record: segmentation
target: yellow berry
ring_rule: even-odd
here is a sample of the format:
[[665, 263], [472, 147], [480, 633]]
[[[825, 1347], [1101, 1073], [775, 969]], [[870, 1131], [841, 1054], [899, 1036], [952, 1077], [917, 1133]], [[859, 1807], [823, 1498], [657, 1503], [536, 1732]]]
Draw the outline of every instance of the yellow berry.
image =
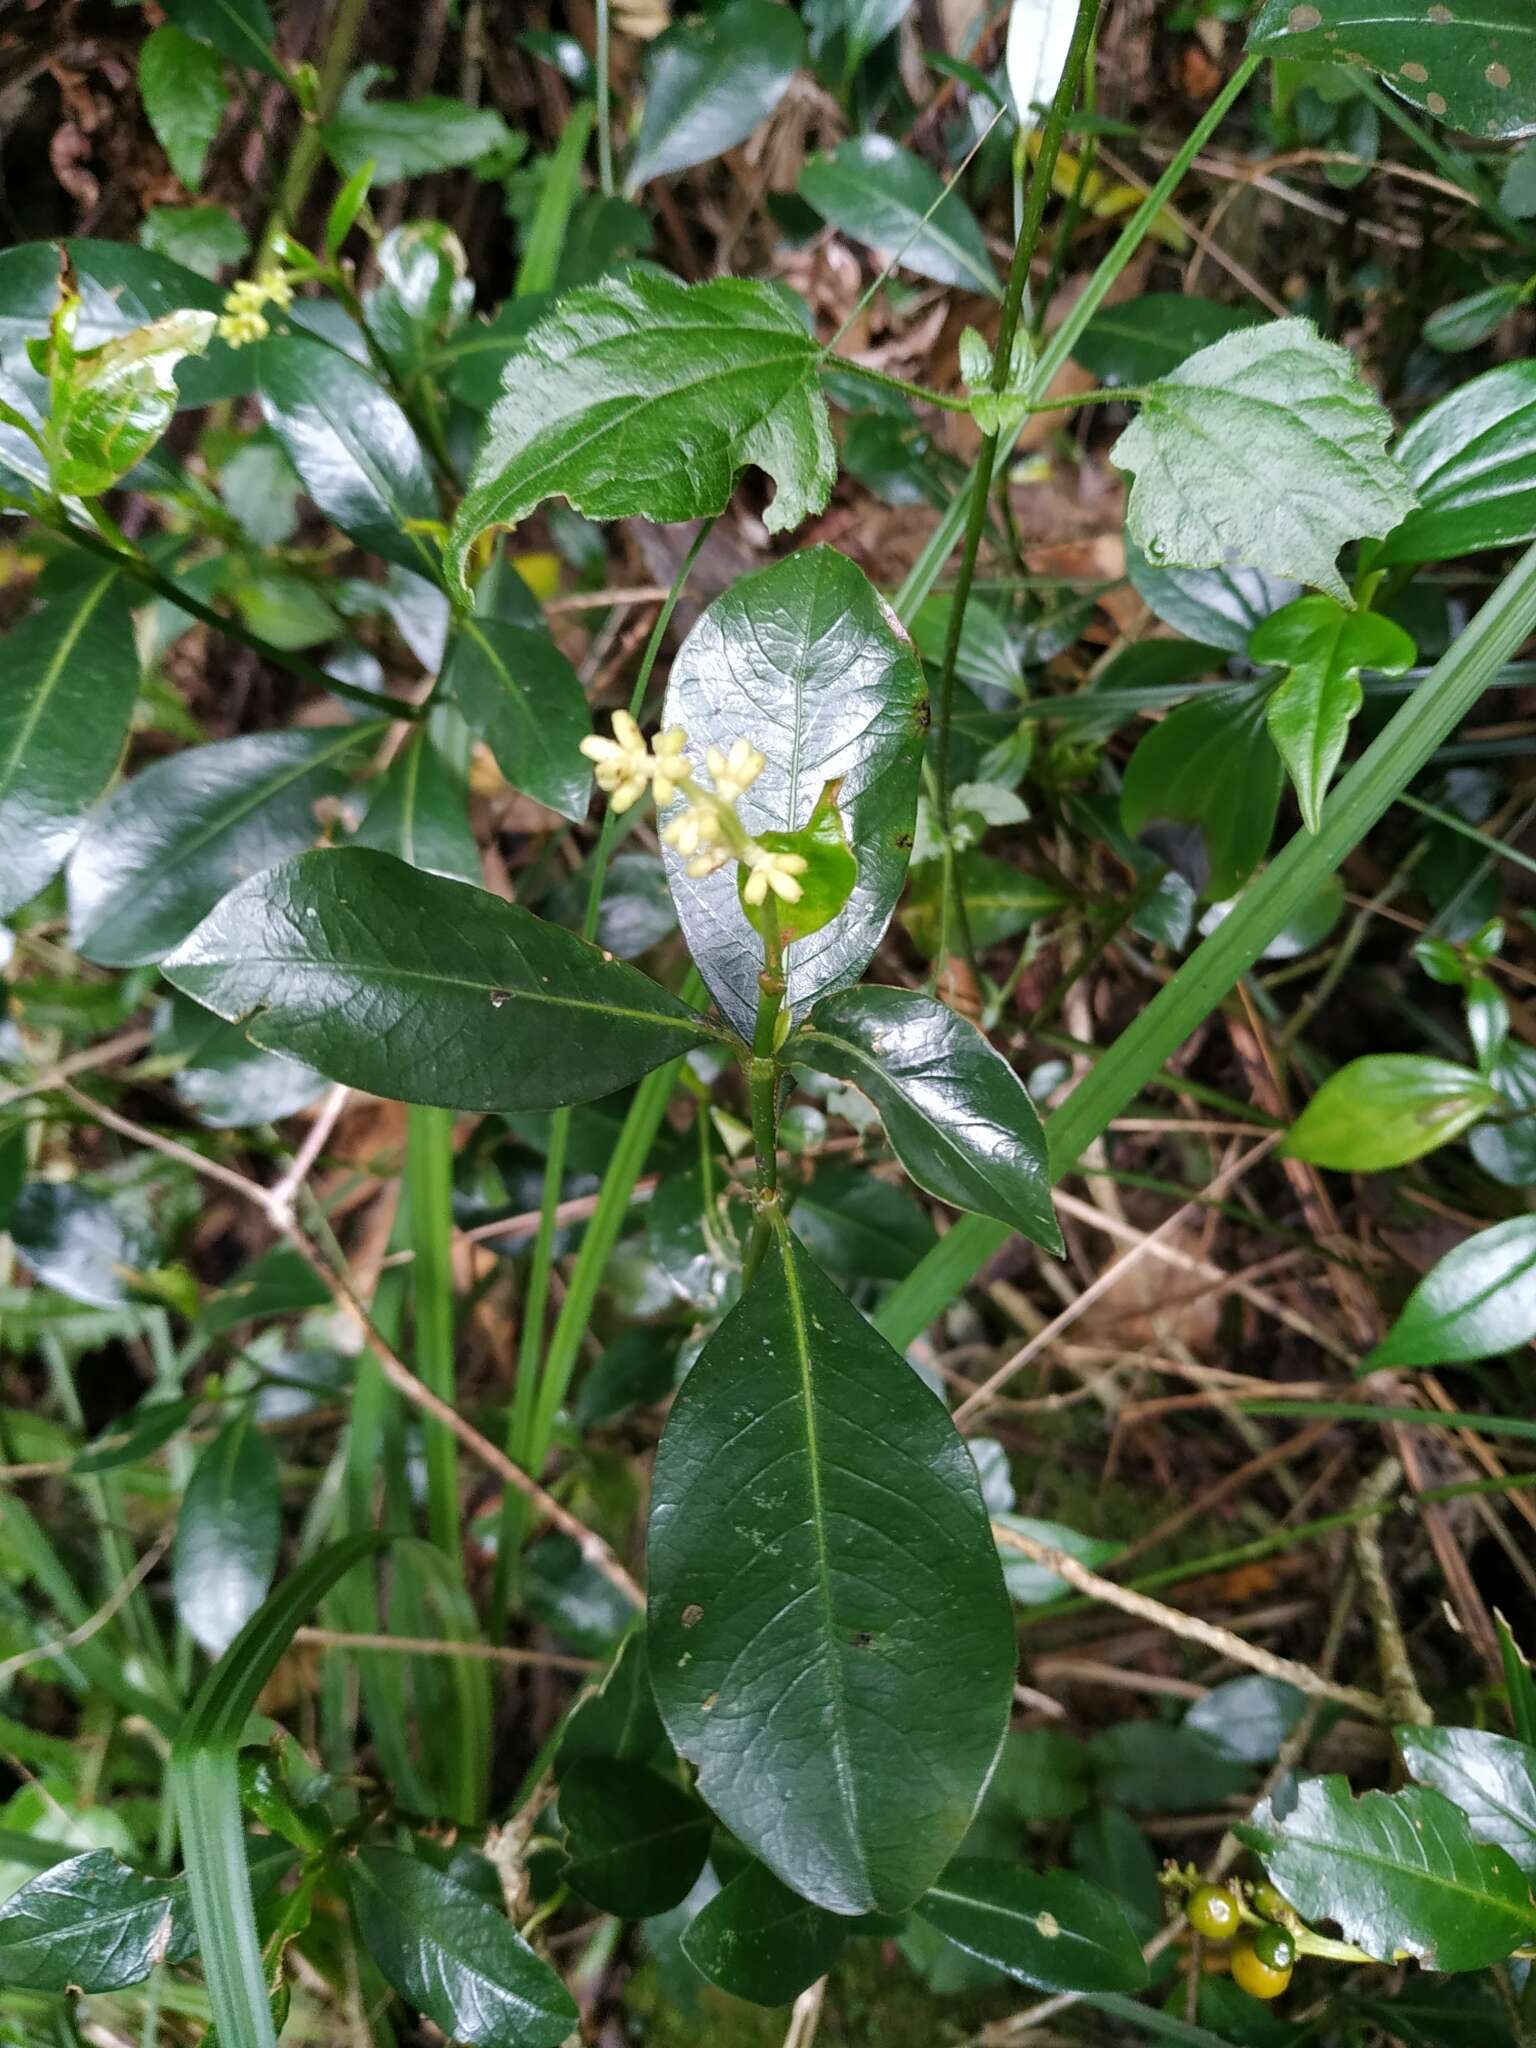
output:
[[1232, 1948], [1231, 1973], [1234, 1981], [1244, 1992], [1258, 2000], [1268, 2001], [1280, 1997], [1289, 1986], [1293, 1972], [1291, 1963], [1278, 1968], [1265, 1961], [1251, 1938], [1246, 1936]]
[[1237, 1932], [1240, 1922], [1239, 1903], [1231, 1889], [1223, 1885], [1203, 1884], [1194, 1892], [1186, 1911], [1191, 1925], [1200, 1935], [1213, 1940], [1227, 1940]]

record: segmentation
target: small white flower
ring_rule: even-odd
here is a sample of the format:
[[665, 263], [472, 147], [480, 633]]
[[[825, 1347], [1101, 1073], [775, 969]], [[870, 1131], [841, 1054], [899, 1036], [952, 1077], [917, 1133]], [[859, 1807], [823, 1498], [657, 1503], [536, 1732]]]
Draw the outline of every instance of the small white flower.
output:
[[658, 807], [666, 807], [678, 792], [678, 785], [693, 774], [693, 764], [685, 755], [688, 738], [686, 731], [679, 726], [674, 726], [657, 736], [652, 751], [653, 788]]
[[755, 907], [764, 903], [770, 890], [783, 901], [793, 903], [801, 898], [803, 891], [796, 877], [807, 870], [808, 862], [804, 857], [770, 850], [754, 844], [741, 857], [750, 872], [742, 891], [744, 902]]
[[684, 856], [691, 856], [703, 848], [717, 845], [723, 832], [716, 812], [706, 804], [692, 804], [662, 828], [661, 838]]
[[742, 794], [757, 780], [766, 764], [764, 755], [742, 737], [732, 742], [728, 753], [713, 745], [707, 750], [706, 761], [715, 792], [723, 803], [734, 805]]
[[653, 766], [649, 751], [636, 723], [627, 711], [619, 710], [613, 716], [612, 724], [614, 737], [610, 739], [595, 734], [584, 738], [580, 745], [581, 752], [594, 763], [594, 775], [599, 787], [609, 794], [616, 812], [624, 812], [643, 796], [650, 782]]
[[721, 844], [702, 850], [686, 863], [686, 872], [695, 879], [703, 879], [728, 863], [731, 858], [730, 850]]

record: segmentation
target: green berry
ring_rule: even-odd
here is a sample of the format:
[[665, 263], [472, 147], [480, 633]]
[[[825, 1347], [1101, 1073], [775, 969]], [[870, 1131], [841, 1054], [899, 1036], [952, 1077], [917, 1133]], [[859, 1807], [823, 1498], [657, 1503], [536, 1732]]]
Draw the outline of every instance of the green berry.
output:
[[1188, 1919], [1195, 1931], [1207, 1939], [1228, 1940], [1236, 1933], [1240, 1924], [1240, 1912], [1237, 1898], [1231, 1889], [1223, 1885], [1203, 1884], [1194, 1892], [1187, 1908]]
[[1287, 1929], [1271, 1924], [1253, 1931], [1251, 1938], [1254, 1952], [1263, 1963], [1272, 1970], [1288, 1972], [1294, 1964], [1296, 1953], [1295, 1942]]
[[1267, 1920], [1278, 1921], [1284, 1917], [1286, 1910], [1285, 1903], [1275, 1888], [1267, 1882], [1261, 1882], [1252, 1888], [1251, 1901], [1254, 1911]]

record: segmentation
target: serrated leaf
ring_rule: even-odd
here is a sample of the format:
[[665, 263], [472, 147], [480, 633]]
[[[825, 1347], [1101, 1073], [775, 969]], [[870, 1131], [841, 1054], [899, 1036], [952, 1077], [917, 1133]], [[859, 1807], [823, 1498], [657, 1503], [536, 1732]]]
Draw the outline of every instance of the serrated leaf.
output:
[[276, 1462], [249, 1409], [229, 1424], [199, 1456], [178, 1511], [171, 1577], [178, 1618], [208, 1655], [218, 1658], [260, 1606], [271, 1585], [280, 1539], [281, 1505]]
[[0, 1979], [9, 1989], [106, 1993], [143, 1981], [160, 1962], [182, 1962], [196, 1950], [184, 1886], [136, 1873], [108, 1850], [96, 1850], [59, 1862], [16, 1890], [0, 1908]]
[[[967, 1830], [1006, 1728], [1015, 1654], [1011, 1620], [973, 1464], [941, 1405], [796, 1245], [779, 1236], [744, 1300], [709, 1341], [677, 1396], [655, 1466], [650, 1532], [650, 1660], [657, 1703], [678, 1752], [698, 1767], [698, 1790], [737, 1837], [789, 1887], [832, 1912], [901, 1911], [930, 1885]], [[900, 1770], [891, 1769], [893, 1730], [901, 1730]]]
[[1284, 778], [1282, 765], [1266, 730], [1263, 699], [1247, 689], [1215, 693], [1180, 705], [1142, 736], [1127, 766], [1121, 791], [1121, 821], [1126, 832], [1141, 840], [1188, 881], [1202, 899], [1221, 902], [1236, 894], [1268, 852]]
[[863, 986], [820, 1002], [788, 1053], [859, 1087], [876, 1105], [898, 1158], [917, 1184], [955, 1206], [994, 1216], [1058, 1254], [1062, 1244], [1050, 1197], [1050, 1180], [1043, 1129], [1026, 1090], [1007, 1063], [971, 1024], [941, 1003], [905, 990]]
[[1489, 1731], [1464, 1728], [1410, 1727], [1397, 1730], [1397, 1739], [1409, 1775], [1442, 1794], [1465, 1814], [1475, 1839], [1503, 1847], [1529, 1878], [1536, 1875], [1536, 1753], [1523, 1742]]
[[1375, 1172], [1406, 1164], [1456, 1137], [1498, 1105], [1499, 1097], [1486, 1080], [1472, 1069], [1429, 1055], [1368, 1055], [1348, 1063], [1322, 1085], [1292, 1127], [1282, 1150], [1289, 1156], [1341, 1171]]
[[885, 258], [899, 258], [901, 267], [947, 285], [1000, 298], [1001, 290], [980, 226], [957, 192], [946, 193], [939, 175], [922, 159], [885, 136], [871, 133], [849, 138], [828, 154], [811, 158], [800, 174], [799, 195], [834, 227], [877, 250]]
[[637, 1761], [594, 1758], [572, 1762], [560, 1779], [559, 1808], [570, 1860], [563, 1875], [575, 1891], [598, 1907], [626, 1919], [638, 1919], [669, 1910], [687, 1897], [705, 1864], [713, 1825], [710, 1813], [680, 1787]]
[[712, 516], [725, 509], [738, 471], [755, 464], [779, 486], [764, 518], [771, 532], [786, 531], [825, 506], [836, 470], [826, 406], [817, 382], [818, 346], [784, 296], [757, 280], [717, 279], [691, 287], [649, 270], [570, 292], [516, 342], [452, 535], [448, 572], [461, 583], [468, 549], [486, 528], [518, 524], [549, 496], [560, 496], [594, 520], [641, 516], [660, 523]]
[[1536, 20], [1524, 0], [1479, 0], [1477, 7], [1426, 7], [1417, 0], [1315, 0], [1299, 6], [1291, 0], [1266, 0], [1249, 32], [1248, 48], [1279, 59], [1368, 65], [1410, 103], [1478, 138], [1511, 139], [1536, 132]]
[[707, 17], [682, 20], [653, 41], [647, 56], [647, 86], [640, 132], [626, 182], [631, 193], [654, 177], [665, 176], [718, 156], [744, 141], [781, 100], [804, 55], [804, 33], [792, 9], [773, 0], [735, 0]]
[[451, 2038], [481, 2048], [559, 2048], [579, 2023], [576, 2005], [558, 1978], [492, 1904], [421, 1859], [380, 1848], [364, 1848], [349, 1866], [349, 1892], [359, 1931], [370, 1955], [392, 1987]]
[[[827, 782], [839, 782], [838, 803], [858, 865], [858, 880], [846, 908], [820, 931], [788, 949], [786, 1010], [792, 1017], [861, 974], [886, 928], [905, 875], [915, 813], [925, 689], [920, 665], [904, 634], [861, 570], [830, 548], [806, 549], [737, 582], [702, 613], [673, 661], [660, 722], [685, 727], [694, 755], [745, 736], [766, 755], [766, 767], [737, 805], [748, 832], [792, 831], [806, 824]], [[738, 902], [733, 865], [702, 879], [689, 876], [675, 849], [665, 848], [668, 876], [685, 936], [704, 979], [732, 1025], [750, 1040], [758, 1002], [762, 944]]]
[[1155, 566], [1220, 567], [1232, 561], [1308, 583], [1344, 601], [1349, 594], [1335, 563], [1349, 541], [1388, 534], [1414, 508], [1415, 494], [1385, 446], [1393, 423], [1346, 350], [1323, 339], [1306, 319], [1288, 319], [1231, 334], [1187, 359], [1177, 370], [1145, 389], [1143, 411], [1111, 451], [1115, 464], [1133, 476], [1126, 530]]
[[1061, 1992], [1132, 1992], [1148, 1982], [1140, 1946], [1119, 1903], [1093, 1882], [1065, 1871], [1037, 1873], [1021, 1866], [969, 1858], [952, 1863], [939, 1881], [917, 1904], [917, 1915], [968, 1952], [1036, 1988]]
[[637, 971], [523, 909], [466, 885], [423, 873], [371, 849], [309, 853], [253, 878], [225, 898], [162, 967], [167, 979], [224, 1018], [245, 1020], [253, 1042], [303, 1060], [335, 1081], [398, 1099], [466, 1109], [549, 1108], [605, 1095], [713, 1036], [696, 1013]]
[[314, 843], [320, 832], [315, 805], [340, 796], [348, 786], [344, 766], [348, 756], [380, 735], [381, 724], [250, 734], [189, 749], [157, 761], [119, 788], [95, 814], [70, 859], [68, 877], [72, 945], [89, 960], [116, 966], [158, 961], [239, 881]]
[[327, 344], [301, 335], [284, 335], [260, 343], [257, 355], [262, 411], [315, 504], [344, 533], [371, 551], [435, 581], [438, 573], [437, 551], [423, 533], [409, 531], [410, 522], [438, 520], [441, 512], [425, 456], [402, 407], [363, 367]]
[[1382, 1962], [1409, 1955], [1428, 1968], [1449, 1973], [1477, 1969], [1502, 1960], [1536, 1933], [1536, 1913], [1527, 1883], [1506, 1850], [1476, 1842], [1466, 1816], [1439, 1792], [1415, 1785], [1393, 1795], [1372, 1789], [1356, 1800], [1342, 1775], [1303, 1780], [1283, 1818], [1270, 1800], [1261, 1804], [1241, 1833], [1263, 1858], [1271, 1879], [1304, 1919], [1337, 1921], [1343, 1936]]
[[1393, 564], [1435, 561], [1524, 541], [1536, 536], [1536, 359], [1506, 364], [1464, 382], [1421, 414], [1403, 437], [1396, 454], [1419, 499], [1419, 505], [1374, 553], [1374, 560]]
[[1349, 726], [1364, 700], [1360, 677], [1363, 668], [1391, 677], [1406, 673], [1417, 657], [1416, 645], [1403, 629], [1379, 614], [1348, 609], [1326, 595], [1303, 597], [1265, 620], [1249, 642], [1249, 655], [1257, 665], [1287, 668], [1289, 674], [1267, 695], [1267, 728], [1294, 784], [1307, 830], [1319, 830], [1323, 802], [1347, 740]]
[[1362, 1371], [1389, 1366], [1430, 1366], [1468, 1362], [1513, 1350], [1536, 1337], [1536, 1215], [1521, 1215], [1474, 1234], [1443, 1257], [1418, 1283], [1388, 1335], [1362, 1363]]
[[764, 2007], [787, 2004], [831, 1967], [851, 1932], [848, 1920], [794, 1894], [760, 1864], [754, 1862], [716, 1893], [693, 1918], [682, 1935], [682, 1952], [704, 1977], [730, 1995]]
[[194, 191], [201, 179], [206, 156], [222, 122], [225, 103], [222, 63], [217, 53], [170, 22], [152, 32], [143, 45], [139, 56], [139, 84], [145, 112], [177, 178]]
[[62, 594], [12, 628], [4, 637], [5, 688], [0, 693], [0, 917], [16, 911], [53, 877], [78, 839], [86, 814], [111, 776], [121, 754], [139, 684], [140, 669], [126, 587], [116, 571], [109, 569]]

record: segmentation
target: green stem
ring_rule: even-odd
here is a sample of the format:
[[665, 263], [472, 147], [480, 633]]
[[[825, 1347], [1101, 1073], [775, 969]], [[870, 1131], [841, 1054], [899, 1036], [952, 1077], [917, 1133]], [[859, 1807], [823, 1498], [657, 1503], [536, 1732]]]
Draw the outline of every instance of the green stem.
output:
[[[1046, 1122], [1052, 1177], [1057, 1182], [1253, 965], [1302, 903], [1333, 873], [1477, 702], [1490, 678], [1536, 628], [1536, 551], [1527, 551], [1329, 798], [1317, 834], [1298, 833], [1245, 893], [1239, 907], [1205, 940]], [[965, 1286], [1010, 1235], [1006, 1227], [975, 1215], [965, 1217], [893, 1292], [875, 1320], [890, 1342], [904, 1349]]]
[[612, 150], [610, 96], [610, 29], [609, 0], [596, 0], [595, 74], [596, 80], [597, 122], [600, 188], [603, 198], [611, 198], [615, 192]]
[[[451, 1263], [452, 1219], [452, 1112], [413, 1104], [408, 1111], [406, 1181], [413, 1252], [412, 1285], [417, 1371], [424, 1382], [449, 1405], [455, 1404], [454, 1295]], [[445, 1426], [427, 1417], [421, 1422], [426, 1463], [428, 1526], [432, 1541], [450, 1562], [457, 1580], [462, 1581], [462, 1538], [460, 1530], [456, 1439]]]
[[779, 1214], [778, 1135], [779, 1066], [776, 1057], [776, 1039], [786, 991], [783, 950], [774, 900], [770, 894], [763, 907], [764, 966], [759, 975], [759, 997], [748, 1076], [750, 1109], [756, 1156], [757, 1209], [752, 1236], [744, 1263], [744, 1285], [749, 1285], [766, 1254], [775, 1217]]
[[297, 234], [297, 222], [323, 154], [320, 125], [330, 117], [339, 101], [368, 10], [368, 0], [338, 0], [321, 65], [313, 114], [303, 117], [280, 187], [274, 211], [263, 236], [257, 270], [267, 259], [280, 229]]
[[285, 670], [317, 688], [366, 707], [373, 712], [412, 721], [421, 715], [417, 708], [338, 679], [302, 657], [270, 643], [187, 592], [136, 551], [127, 552], [72, 524], [39, 515], [39, 524], [58, 537], [101, 560], [110, 562], [161, 598], [261, 657], [264, 661]]
[[829, 368], [838, 369], [877, 386], [902, 394], [916, 401], [956, 413], [967, 413], [970, 409], [969, 399], [953, 394], [946, 394], [875, 369], [846, 356], [829, 354], [823, 358], [820, 366], [824, 373]]

